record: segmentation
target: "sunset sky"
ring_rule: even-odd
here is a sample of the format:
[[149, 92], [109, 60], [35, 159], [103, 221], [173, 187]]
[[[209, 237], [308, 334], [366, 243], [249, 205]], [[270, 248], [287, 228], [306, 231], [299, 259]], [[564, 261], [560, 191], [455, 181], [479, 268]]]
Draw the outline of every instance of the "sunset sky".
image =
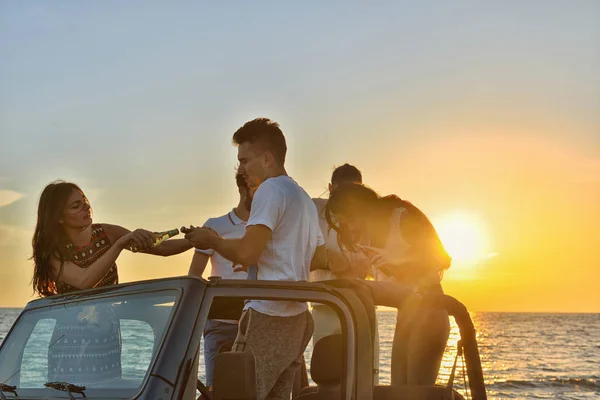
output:
[[[456, 261], [442, 281], [447, 293], [463, 301], [472, 311], [600, 312], [600, 1], [482, 1], [382, 2], [376, 5], [341, 2], [256, 2], [232, 5], [195, 2], [129, 1], [63, 2], [1, 1], [0, 10], [0, 306], [21, 307], [32, 298], [30, 249], [38, 198], [44, 186], [55, 178], [77, 182], [91, 199], [95, 221], [160, 231], [203, 222], [209, 217], [223, 214], [235, 206], [237, 194], [233, 175], [237, 152], [231, 143], [232, 133], [248, 119], [263, 116], [279, 121], [288, 141], [288, 172], [315, 198], [325, 192], [333, 167], [348, 162], [362, 169], [365, 183], [383, 194], [394, 193], [416, 204], [431, 217]], [[118, 260], [122, 282], [186, 274], [192, 251], [170, 258], [124, 253]]]

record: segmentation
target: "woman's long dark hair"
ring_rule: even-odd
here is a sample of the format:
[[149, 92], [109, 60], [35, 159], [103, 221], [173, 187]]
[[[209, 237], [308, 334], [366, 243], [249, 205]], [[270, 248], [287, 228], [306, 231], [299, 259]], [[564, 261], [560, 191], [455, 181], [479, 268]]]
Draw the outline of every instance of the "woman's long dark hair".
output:
[[340, 248], [344, 248], [355, 253], [358, 250], [357, 245], [360, 238], [356, 238], [347, 226], [335, 222], [333, 218], [333, 214], [343, 214], [355, 212], [359, 209], [363, 212], [367, 212], [374, 209], [380, 197], [375, 191], [361, 184], [357, 183], [347, 182], [339, 185], [331, 192], [325, 208], [325, 216], [329, 227], [337, 232], [337, 238]]
[[40, 197], [38, 208], [37, 221], [32, 241], [33, 252], [32, 257], [34, 264], [34, 272], [32, 282], [33, 289], [41, 296], [48, 296], [57, 294], [57, 290], [54, 273], [50, 261], [53, 256], [61, 261], [61, 268], [67, 256], [66, 249], [67, 239], [64, 230], [59, 222], [62, 217], [64, 208], [69, 197], [73, 190], [82, 191], [76, 184], [62, 181], [55, 181], [46, 186]]
[[332, 215], [339, 214], [362, 212], [370, 213], [376, 210], [392, 210], [398, 208], [404, 208], [413, 219], [413, 230], [406, 239], [410, 241], [420, 240], [419, 236], [425, 236], [435, 240], [437, 249], [431, 249], [439, 252], [443, 259], [448, 258], [447, 264], [444, 260], [442, 270], [449, 267], [450, 259], [446, 252], [432, 223], [422, 211], [411, 203], [395, 195], [381, 197], [373, 190], [362, 184], [354, 183], [345, 183], [338, 186], [331, 194], [325, 209], [325, 216], [329, 226], [337, 232], [338, 244], [350, 251], [358, 251], [357, 245], [360, 239], [344, 225], [336, 224]]

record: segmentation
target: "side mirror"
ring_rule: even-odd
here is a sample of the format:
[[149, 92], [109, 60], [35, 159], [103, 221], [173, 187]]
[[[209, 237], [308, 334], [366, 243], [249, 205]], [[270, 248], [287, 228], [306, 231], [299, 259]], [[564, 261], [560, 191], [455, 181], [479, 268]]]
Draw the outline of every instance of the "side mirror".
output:
[[213, 400], [257, 400], [255, 360], [251, 352], [224, 352], [217, 354], [215, 360], [213, 390]]

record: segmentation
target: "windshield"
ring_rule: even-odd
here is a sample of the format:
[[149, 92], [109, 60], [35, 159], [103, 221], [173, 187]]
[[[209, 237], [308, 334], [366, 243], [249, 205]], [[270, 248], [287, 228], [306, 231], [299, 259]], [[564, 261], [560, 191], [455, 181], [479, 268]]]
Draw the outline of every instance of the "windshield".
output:
[[22, 314], [0, 348], [0, 383], [15, 386], [19, 396], [39, 396], [68, 397], [67, 393], [45, 387], [48, 382], [62, 382], [85, 387], [86, 397], [123, 398], [134, 396], [140, 389], [162, 340], [179, 294], [177, 290], [166, 290], [158, 292], [131, 294], [106, 298], [79, 299], [27, 311]]

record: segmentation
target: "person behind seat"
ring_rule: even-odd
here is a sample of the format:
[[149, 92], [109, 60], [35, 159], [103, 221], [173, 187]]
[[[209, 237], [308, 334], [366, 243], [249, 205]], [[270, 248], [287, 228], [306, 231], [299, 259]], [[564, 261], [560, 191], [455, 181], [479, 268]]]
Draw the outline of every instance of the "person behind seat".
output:
[[[319, 223], [325, 242], [329, 264], [329, 269], [314, 270], [310, 274], [310, 281], [320, 281], [345, 278], [356, 278], [365, 279], [369, 273], [370, 261], [364, 254], [357, 252], [350, 252], [340, 248], [337, 238], [337, 232], [329, 227], [325, 214], [325, 210], [328, 199], [314, 198], [313, 201], [317, 207], [319, 218]], [[334, 310], [325, 305], [314, 303], [312, 310], [312, 314], [315, 321], [315, 330], [313, 334], [313, 342], [316, 343], [321, 337], [342, 333], [338, 317]], [[362, 183], [362, 175], [356, 167], [348, 164], [344, 164], [333, 171], [329, 188], [330, 194], [339, 184], [350, 182]]]
[[[244, 236], [251, 200], [248, 186], [242, 173], [238, 172], [235, 176], [239, 194], [239, 200], [238, 205], [226, 214], [219, 217], [208, 219], [203, 226], [213, 229], [220, 236], [226, 238], [240, 238]], [[237, 320], [216, 320], [208, 319], [204, 331], [204, 352], [206, 375], [206, 385], [211, 389], [213, 381], [213, 374], [215, 358], [218, 350], [221, 345], [236, 338], [238, 327]], [[210, 258], [211, 264], [211, 276], [219, 276], [224, 279], [246, 279], [248, 274], [244, 271], [233, 272], [232, 262], [210, 249], [196, 249], [190, 266], [189, 275], [201, 277]]]
[[[434, 227], [422, 211], [410, 203], [394, 195], [381, 197], [373, 190], [357, 183], [345, 183], [334, 189], [327, 204], [325, 213], [330, 227], [337, 231], [340, 241], [346, 249], [353, 251], [360, 251], [369, 256], [379, 280], [390, 281], [403, 287], [397, 290], [409, 288], [423, 296], [442, 294], [441, 280], [443, 271], [450, 267], [451, 259], [445, 250]], [[401, 383], [428, 385], [434, 385], [444, 352], [449, 333], [449, 323], [446, 311], [435, 309], [429, 309], [414, 320], [407, 341], [408, 353], [402, 356], [407, 360], [407, 368]], [[398, 311], [399, 324], [403, 316], [402, 310]], [[371, 285], [377, 288], [377, 281]], [[381, 292], [385, 291], [383, 285]]]
[[[334, 279], [352, 278], [365, 279], [369, 275], [371, 264], [370, 259], [360, 252], [353, 252], [340, 248], [336, 231], [330, 228], [325, 215], [325, 211], [328, 199], [314, 198], [314, 202], [317, 207], [320, 227], [325, 241], [329, 263], [329, 269], [313, 270], [310, 275], [310, 281], [324, 281]], [[338, 316], [332, 308], [324, 304], [312, 303], [312, 314], [315, 324], [315, 330], [313, 334], [313, 347], [323, 337], [342, 333], [340, 322]], [[347, 163], [334, 169], [328, 188], [330, 193], [343, 183], [362, 183], [362, 172], [354, 166]], [[374, 343], [374, 367], [377, 371], [379, 365], [379, 344], [378, 331], [376, 325]], [[374, 382], [378, 382], [377, 375]]]
[[[287, 173], [284, 166], [287, 147], [285, 138], [278, 124], [268, 119], [260, 118], [248, 122], [233, 134], [233, 143], [238, 146], [238, 159], [245, 178], [250, 187], [258, 187], [253, 197], [250, 214], [245, 233], [241, 239], [228, 239], [220, 237], [207, 228], [193, 228], [185, 235], [196, 248], [205, 249], [210, 248], [233, 262], [244, 266], [258, 265], [258, 280], [308, 281], [310, 269], [327, 267], [326, 251], [319, 226], [316, 207], [309, 196]], [[233, 351], [250, 351], [256, 359], [257, 399], [284, 399], [289, 400], [296, 371], [301, 362], [303, 353], [315, 327], [306, 302], [249, 300], [239, 321], [239, 328]]]
[[[151, 247], [156, 238], [152, 232], [140, 228], [132, 232], [118, 225], [93, 224], [91, 206], [83, 191], [75, 183], [56, 181], [47, 185], [40, 196], [36, 226], [32, 242], [34, 267], [32, 284], [35, 292], [44, 297], [83, 289], [118, 284], [118, 274], [116, 260], [120, 254], [130, 243], [134, 243], [143, 253], [165, 256], [181, 253], [192, 247], [186, 239], [167, 240], [155, 247]], [[76, 315], [61, 317], [56, 324], [51, 341], [52, 345], [48, 352], [48, 381], [68, 381], [75, 384], [92, 386], [100, 382], [121, 377], [121, 345], [119, 320], [112, 317], [111, 310], [96, 306]], [[88, 345], [94, 341], [105, 344], [101, 346]]]

